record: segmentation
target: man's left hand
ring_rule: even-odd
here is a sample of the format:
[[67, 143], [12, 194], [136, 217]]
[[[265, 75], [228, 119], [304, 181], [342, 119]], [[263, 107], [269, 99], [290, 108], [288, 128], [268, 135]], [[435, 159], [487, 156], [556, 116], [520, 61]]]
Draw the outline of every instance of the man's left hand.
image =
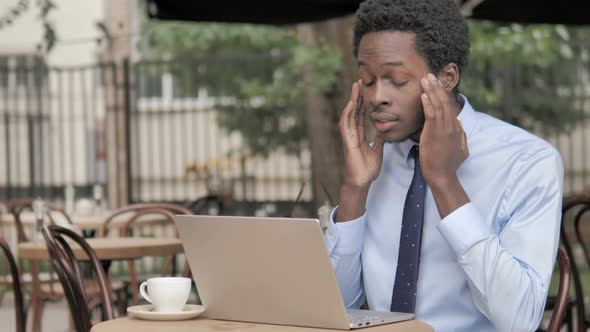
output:
[[419, 153], [422, 172], [425, 180], [432, 189], [442, 189], [454, 182], [458, 181], [456, 174], [458, 168], [469, 155], [466, 140], [466, 135], [457, 117], [459, 110], [454, 98], [450, 98], [450, 93], [445, 90], [439, 80], [432, 73], [420, 81], [424, 92], [421, 97], [424, 110], [425, 122], [420, 138]]

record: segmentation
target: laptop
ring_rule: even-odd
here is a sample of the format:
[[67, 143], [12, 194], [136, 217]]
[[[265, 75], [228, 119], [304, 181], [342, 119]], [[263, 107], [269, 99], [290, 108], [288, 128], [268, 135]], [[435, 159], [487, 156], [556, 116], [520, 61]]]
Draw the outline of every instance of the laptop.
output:
[[347, 310], [344, 305], [324, 242], [318, 219], [176, 215], [175, 220], [199, 295], [206, 310], [204, 316], [213, 319], [346, 330], [412, 319], [415, 315], [408, 313], [384, 312], [364, 310]]

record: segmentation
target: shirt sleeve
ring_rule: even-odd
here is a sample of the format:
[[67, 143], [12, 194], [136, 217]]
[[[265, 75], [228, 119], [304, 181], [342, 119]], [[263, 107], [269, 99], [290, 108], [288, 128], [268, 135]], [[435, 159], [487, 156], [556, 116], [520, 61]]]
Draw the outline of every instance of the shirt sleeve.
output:
[[366, 213], [356, 219], [350, 221], [335, 223], [335, 217], [338, 207], [336, 207], [332, 212], [329, 224], [325, 233], [324, 238], [343, 300], [347, 308], [358, 309], [365, 301], [362, 278], [362, 273], [361, 256], [366, 225]]
[[553, 149], [546, 149], [533, 155], [522, 156], [514, 166], [504, 195], [499, 214], [503, 220], [497, 220], [493, 226], [488, 226], [474, 205], [469, 203], [456, 210], [441, 221], [438, 228], [457, 258], [466, 274], [475, 303], [480, 311], [494, 324], [498, 331], [534, 331], [541, 321], [558, 245], [561, 214], [563, 171], [562, 162], [558, 152]]

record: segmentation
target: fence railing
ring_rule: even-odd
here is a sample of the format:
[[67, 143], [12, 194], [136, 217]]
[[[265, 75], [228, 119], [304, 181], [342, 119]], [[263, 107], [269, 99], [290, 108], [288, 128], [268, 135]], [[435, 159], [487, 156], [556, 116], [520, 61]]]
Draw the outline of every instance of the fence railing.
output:
[[[235, 75], [255, 75], [262, 80], [270, 78], [282, 59], [242, 56], [234, 57], [185, 61], [141, 61], [133, 64], [109, 63], [78, 67], [48, 67], [43, 64], [17, 68], [0, 66], [0, 197], [7, 200], [23, 197], [39, 196], [54, 200], [63, 199], [65, 186], [74, 186], [78, 197], [90, 197], [93, 185], [129, 187], [127, 200], [131, 202], [154, 201], [190, 201], [209, 193], [229, 194], [235, 201], [264, 202], [287, 202], [295, 199], [302, 184], [311, 180], [311, 160], [309, 147], [304, 145], [296, 156], [276, 148], [268, 157], [253, 156], [240, 133], [228, 132], [218, 120], [223, 101], [231, 96], [236, 83]], [[556, 146], [562, 154], [566, 170], [565, 192], [577, 191], [587, 188], [590, 180], [588, 157], [588, 122], [583, 120], [564, 133], [548, 133], [540, 129], [536, 132]], [[582, 112], [587, 112], [590, 87], [575, 88], [575, 97]], [[128, 143], [127, 156], [113, 156], [108, 145], [122, 140]], [[123, 158], [129, 161], [128, 171], [122, 173], [111, 160]], [[311, 185], [307, 185], [301, 201], [312, 201]], [[123, 118], [129, 121], [124, 131], [111, 131], [109, 126], [119, 127]], [[123, 85], [117, 78], [123, 72], [130, 79]], [[112, 113], [125, 115], [113, 117], [114, 121], [106, 121]], [[108, 95], [112, 87], [118, 92]], [[126, 137], [109, 137], [110, 133]], [[586, 71], [590, 65], [584, 64]]]
[[[63, 199], [65, 186], [73, 186], [78, 197], [91, 196], [92, 185], [114, 186], [129, 185], [128, 201], [189, 201], [210, 193], [231, 195], [234, 200], [258, 202], [295, 200], [302, 183], [310, 180], [310, 150], [304, 146], [299, 155], [290, 155], [278, 149], [265, 158], [250, 154], [240, 134], [228, 132], [218, 122], [218, 101], [229, 96], [231, 80], [223, 82], [207, 75], [208, 66], [223, 66], [224, 70], [256, 70], [258, 76], [271, 75], [275, 63], [263, 58], [229, 58], [213, 62], [143, 61], [132, 65], [107, 64], [70, 68], [49, 68], [45, 66], [34, 66], [23, 68], [0, 68], [0, 74], [10, 78], [18, 74], [24, 84], [0, 86], [0, 153], [5, 161], [0, 163], [0, 196], [6, 199], [39, 196], [49, 199]], [[128, 143], [125, 159], [129, 161], [129, 174], [116, 170], [108, 146], [123, 141]], [[311, 201], [311, 186], [307, 186], [301, 201]], [[129, 119], [125, 130], [108, 130], [119, 126], [124, 119]], [[131, 79], [124, 84], [118, 80], [122, 73]], [[110, 178], [109, 173], [120, 174], [119, 178]], [[181, 67], [196, 69], [180, 71]], [[108, 113], [124, 115], [109, 117]]]

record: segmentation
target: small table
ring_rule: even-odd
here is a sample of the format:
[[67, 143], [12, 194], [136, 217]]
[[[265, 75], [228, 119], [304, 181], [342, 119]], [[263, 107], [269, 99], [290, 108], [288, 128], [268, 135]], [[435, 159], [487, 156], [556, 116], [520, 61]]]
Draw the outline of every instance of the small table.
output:
[[[99, 214], [82, 215], [74, 214], [70, 215], [70, 217], [75, 226], [82, 230], [95, 230], [99, 228], [103, 224], [104, 220], [108, 215], [109, 211]], [[28, 227], [34, 227], [36, 222], [35, 215], [31, 212], [26, 211], [21, 214], [21, 219], [23, 226]], [[13, 215], [9, 213], [5, 213], [0, 215], [0, 223], [3, 223], [7, 225], [12, 225], [15, 223]]]
[[[170, 256], [183, 252], [183, 247], [181, 241], [175, 238], [93, 238], [87, 240], [88, 244], [92, 247], [99, 259], [104, 260], [120, 260], [133, 259], [148, 256]], [[31, 299], [32, 305], [32, 331], [41, 331], [41, 305], [39, 272], [38, 261], [49, 259], [49, 254], [45, 243], [26, 242], [18, 244], [18, 251], [19, 259], [26, 259], [30, 260], [30, 264], [32, 283]], [[76, 245], [71, 245], [76, 257], [83, 260], [88, 258], [81, 248]]]
[[[130, 331], [155, 332], [165, 331], [184, 332], [225, 332], [237, 331], [260, 332], [316, 332], [337, 331], [337, 330], [276, 325], [241, 322], [214, 320], [203, 318], [193, 320], [173, 321], [153, 321], [143, 320], [125, 317], [99, 323], [92, 327], [91, 332], [107, 332]], [[365, 332], [430, 332], [434, 331], [432, 327], [425, 323], [417, 320], [407, 321], [364, 328], [358, 331]]]
[[[142, 238], [124, 237], [122, 238], [91, 238], [86, 240], [95, 252], [97, 256], [100, 260], [118, 260], [131, 259], [149, 256], [170, 256], [183, 252], [183, 247], [180, 239], [172, 238]], [[25, 242], [18, 244], [18, 257], [31, 260], [45, 260], [49, 259], [49, 254], [45, 243]], [[77, 259], [87, 260], [88, 258], [81, 248], [76, 245], [72, 245], [72, 249]]]

